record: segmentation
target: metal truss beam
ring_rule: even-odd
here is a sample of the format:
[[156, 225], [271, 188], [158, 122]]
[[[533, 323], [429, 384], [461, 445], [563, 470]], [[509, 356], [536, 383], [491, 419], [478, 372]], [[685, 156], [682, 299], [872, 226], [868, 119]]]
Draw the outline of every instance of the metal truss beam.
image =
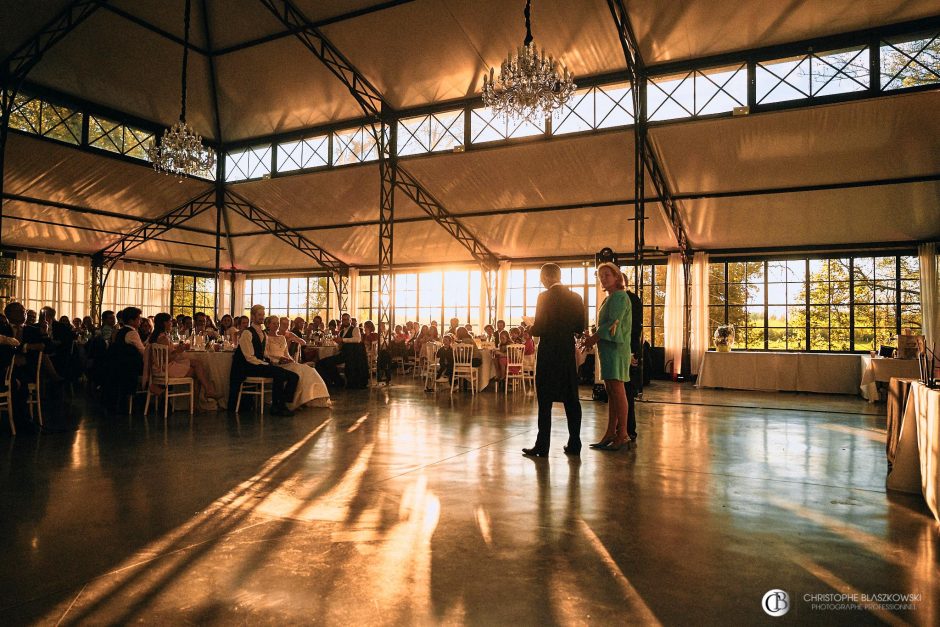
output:
[[441, 226], [468, 251], [475, 260], [480, 263], [484, 270], [492, 270], [498, 267], [499, 261], [498, 257], [475, 237], [472, 232], [447, 210], [440, 202], [415, 180], [411, 174], [399, 166], [397, 186], [430, 217]]
[[393, 126], [390, 134], [384, 122], [379, 129], [372, 128], [377, 137], [380, 156], [379, 162], [381, 183], [380, 195], [378, 273], [379, 277], [379, 296], [378, 301], [380, 342], [385, 347], [391, 342], [394, 322], [394, 279], [393, 268], [395, 192], [399, 174], [397, 160], [389, 151], [389, 143], [394, 140], [395, 127]]
[[214, 206], [214, 190], [210, 189], [160, 216], [132, 230], [116, 241], [96, 253], [95, 256], [100, 256], [109, 269], [130, 251], [144, 243], [200, 215]]
[[[133, 14], [105, 2], [104, 8], [112, 13], [145, 29], [167, 40], [177, 44], [182, 47], [186, 45], [184, 39], [157, 26]], [[207, 57], [211, 56], [211, 45], [209, 45], [207, 40], [208, 49], [200, 47], [190, 42], [188, 47], [190, 51], [200, 54]]]
[[263, 5], [270, 10], [285, 27], [294, 32], [295, 36], [340, 80], [344, 83], [365, 113], [380, 118], [384, 110], [391, 110], [391, 108], [378, 91], [345, 57], [302, 13], [290, 0], [259, 0]]
[[[310, 26], [317, 29], [366, 15], [413, 2], [416, 0], [391, 0], [355, 10], [311, 23]], [[216, 50], [211, 53], [215, 56], [219, 56], [246, 49], [294, 35], [305, 27], [289, 28], [289, 29]]]
[[[2, 193], [2, 199], [20, 202], [28, 204], [66, 210], [74, 213], [113, 218], [130, 222], [149, 223], [150, 219], [127, 213], [120, 213], [102, 210], [65, 203], [16, 194]], [[207, 235], [215, 235], [215, 231], [184, 225], [177, 225], [177, 230]]]
[[349, 266], [343, 261], [314, 243], [302, 234], [292, 229], [266, 211], [258, 207], [240, 195], [228, 189], [224, 189], [225, 208], [231, 210], [312, 259], [322, 268], [330, 271], [337, 297], [341, 303], [348, 298], [348, 282], [344, 294], [342, 282], [336, 279], [337, 275], [348, 276]]
[[3, 61], [4, 83], [15, 90], [30, 71], [48, 50], [71, 32], [103, 4], [103, 0], [73, 0], [56, 16], [44, 25], [42, 29], [25, 42], [14, 51]]
[[[642, 161], [661, 200], [660, 205], [671, 228], [684, 263], [690, 263], [692, 252], [681, 216], [662, 168], [662, 163], [652, 140], [648, 135], [648, 124], [646, 108], [646, 93], [647, 74], [638, 43], [627, 12], [622, 0], [607, 0], [616, 27], [633, 87], [633, 94], [636, 118], [635, 125], [635, 155], [642, 155]], [[640, 241], [644, 229], [636, 230], [636, 224], [641, 224], [645, 219], [644, 194], [641, 185], [644, 177], [638, 167], [635, 172], [636, 183], [635, 198], [635, 250], [639, 251], [638, 263], [642, 261], [642, 253], [644, 242]]]

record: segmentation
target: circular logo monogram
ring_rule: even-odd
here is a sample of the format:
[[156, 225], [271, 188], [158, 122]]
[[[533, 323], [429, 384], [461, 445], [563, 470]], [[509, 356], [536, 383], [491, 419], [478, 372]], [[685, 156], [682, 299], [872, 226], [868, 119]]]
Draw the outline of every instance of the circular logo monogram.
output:
[[774, 589], [767, 592], [764, 596], [762, 602], [762, 608], [769, 616], [777, 617], [785, 615], [790, 610], [790, 600], [787, 592], [779, 589]]

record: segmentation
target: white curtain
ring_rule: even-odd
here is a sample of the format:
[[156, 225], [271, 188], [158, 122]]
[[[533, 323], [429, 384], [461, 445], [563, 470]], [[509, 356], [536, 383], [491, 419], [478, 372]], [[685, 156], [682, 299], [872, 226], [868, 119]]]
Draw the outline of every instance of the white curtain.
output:
[[694, 254], [691, 276], [691, 301], [690, 364], [692, 374], [698, 374], [702, 359], [709, 346], [709, 314], [708, 310], [709, 288], [708, 255], [703, 252], [698, 252]]
[[232, 279], [233, 273], [229, 272], [223, 270], [220, 274], [221, 278], [220, 311], [216, 313], [219, 318], [226, 314], [237, 316], [241, 315], [244, 308], [245, 274], [241, 273], [234, 273], [234, 280], [234, 284]]
[[920, 281], [923, 322], [923, 332], [928, 348], [935, 350], [940, 339], [940, 286], [938, 282], [940, 275], [938, 271], [938, 259], [935, 243], [920, 244], [918, 249], [920, 266]]
[[107, 277], [102, 300], [102, 312], [110, 310], [115, 312], [130, 306], [141, 308], [145, 316], [170, 311], [171, 281], [171, 273], [167, 267], [152, 264], [130, 263], [118, 262], [111, 270]]
[[335, 289], [334, 292], [334, 297], [331, 301], [332, 304], [330, 317], [333, 319], [339, 319], [342, 313], [349, 313], [354, 316], [357, 314], [359, 305], [359, 268], [349, 268], [348, 297], [348, 311], [344, 312], [340, 311], [340, 304], [335, 296]]
[[16, 279], [13, 299], [19, 301], [28, 309], [38, 310], [45, 306], [51, 306], [56, 310], [57, 316], [82, 317], [90, 313], [90, 293], [88, 289], [90, 282], [90, 263], [88, 257], [24, 252], [17, 252], [15, 266]]
[[684, 281], [683, 265], [679, 254], [671, 254], [668, 260], [665, 303], [664, 312], [664, 336], [665, 358], [667, 362], [672, 361], [671, 371], [674, 375], [681, 373], [686, 291]]
[[496, 288], [496, 313], [497, 319], [505, 320], [508, 314], [507, 303], [508, 288], [511, 266], [511, 262], [507, 261], [500, 261], [497, 275]]

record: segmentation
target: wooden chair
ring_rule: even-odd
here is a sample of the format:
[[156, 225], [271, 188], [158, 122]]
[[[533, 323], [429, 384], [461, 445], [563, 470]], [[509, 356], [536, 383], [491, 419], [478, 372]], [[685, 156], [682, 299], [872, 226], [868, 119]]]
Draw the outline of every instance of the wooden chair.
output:
[[[40, 349], [32, 352], [37, 355], [35, 378], [34, 382], [28, 384], [28, 398], [27, 402], [31, 420], [37, 421], [41, 428], [44, 424], [42, 413], [41, 394], [41, 371], [43, 360], [44, 350]], [[33, 409], [34, 405], [36, 408], [36, 416], [34, 416]]]
[[524, 380], [530, 384], [533, 394], [535, 390], [535, 376], [537, 365], [537, 351], [529, 355], [523, 355], [523, 366], [522, 371], [524, 376]]
[[524, 352], [525, 346], [522, 344], [511, 344], [506, 346], [507, 361], [506, 364], [505, 377], [503, 382], [504, 386], [504, 392], [507, 396], [511, 381], [512, 383], [513, 391], [515, 391], [517, 381], [522, 383], [523, 392], [526, 392], [526, 376], [524, 372]]
[[414, 349], [412, 358], [412, 377], [415, 378], [426, 375], [426, 370], [424, 366], [424, 355], [423, 350], [418, 348], [418, 343], [414, 340], [413, 343]]
[[237, 414], [240, 409], [240, 405], [243, 395], [248, 396], [255, 396], [259, 397], [260, 415], [263, 417], [264, 406], [265, 402], [265, 395], [272, 393], [273, 383], [273, 378], [257, 377], [247, 377], [240, 385], [235, 410]]
[[421, 359], [424, 366], [424, 374], [425, 388], [436, 388], [437, 369], [439, 365], [437, 357], [437, 353], [442, 345], [436, 342], [426, 342], [423, 348], [423, 355]]
[[374, 378], [377, 384], [377, 366], [378, 344], [377, 340], [372, 342], [367, 342], [366, 345], [367, 358], [369, 371], [370, 383]]
[[453, 344], [454, 356], [454, 369], [453, 376], [451, 380], [451, 394], [453, 394], [454, 389], [457, 385], [458, 380], [465, 380], [470, 383], [471, 393], [475, 396], [478, 386], [479, 368], [472, 365], [472, 362], [475, 346], [468, 344]]
[[[155, 384], [164, 388], [162, 396], [164, 404], [164, 419], [168, 417], [169, 398], [189, 396], [190, 416], [194, 414], [194, 380], [190, 377], [168, 377], [169, 355], [169, 347], [163, 344], [153, 343], [150, 347], [150, 366], [151, 370], [150, 379], [151, 384]], [[144, 416], [148, 414], [150, 402], [152, 395], [148, 387], [144, 411]], [[188, 391], [171, 393], [171, 387], [181, 387], [186, 387]]]
[[12, 435], [16, 436], [16, 431], [14, 422], [13, 409], [12, 378], [13, 366], [12, 361], [4, 373], [4, 390], [0, 392], [0, 410], [6, 409], [8, 413], [8, 417]]

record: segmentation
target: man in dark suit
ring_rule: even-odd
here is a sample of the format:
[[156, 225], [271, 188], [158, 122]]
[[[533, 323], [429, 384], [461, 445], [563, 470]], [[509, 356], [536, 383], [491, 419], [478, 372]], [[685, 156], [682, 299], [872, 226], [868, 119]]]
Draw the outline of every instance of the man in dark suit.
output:
[[542, 266], [540, 280], [547, 290], [538, 297], [535, 320], [530, 330], [531, 335], [540, 337], [537, 360], [536, 381], [538, 404], [538, 433], [535, 445], [531, 448], [523, 448], [523, 454], [529, 456], [547, 456], [550, 442], [552, 404], [561, 401], [564, 405], [568, 423], [569, 437], [568, 442], [564, 449], [566, 454], [577, 455], [581, 450], [580, 430], [582, 414], [578, 394], [578, 384], [574, 334], [583, 332], [586, 325], [585, 312], [582, 298], [561, 284], [561, 271], [558, 265], [550, 263]]
[[635, 442], [637, 438], [636, 425], [635, 399], [642, 386], [640, 363], [642, 356], [642, 330], [643, 318], [642, 301], [633, 291], [628, 289], [626, 293], [630, 302], [632, 313], [631, 346], [632, 359], [630, 369], [630, 381], [626, 383], [626, 394], [628, 402], [627, 432], [631, 442]]

